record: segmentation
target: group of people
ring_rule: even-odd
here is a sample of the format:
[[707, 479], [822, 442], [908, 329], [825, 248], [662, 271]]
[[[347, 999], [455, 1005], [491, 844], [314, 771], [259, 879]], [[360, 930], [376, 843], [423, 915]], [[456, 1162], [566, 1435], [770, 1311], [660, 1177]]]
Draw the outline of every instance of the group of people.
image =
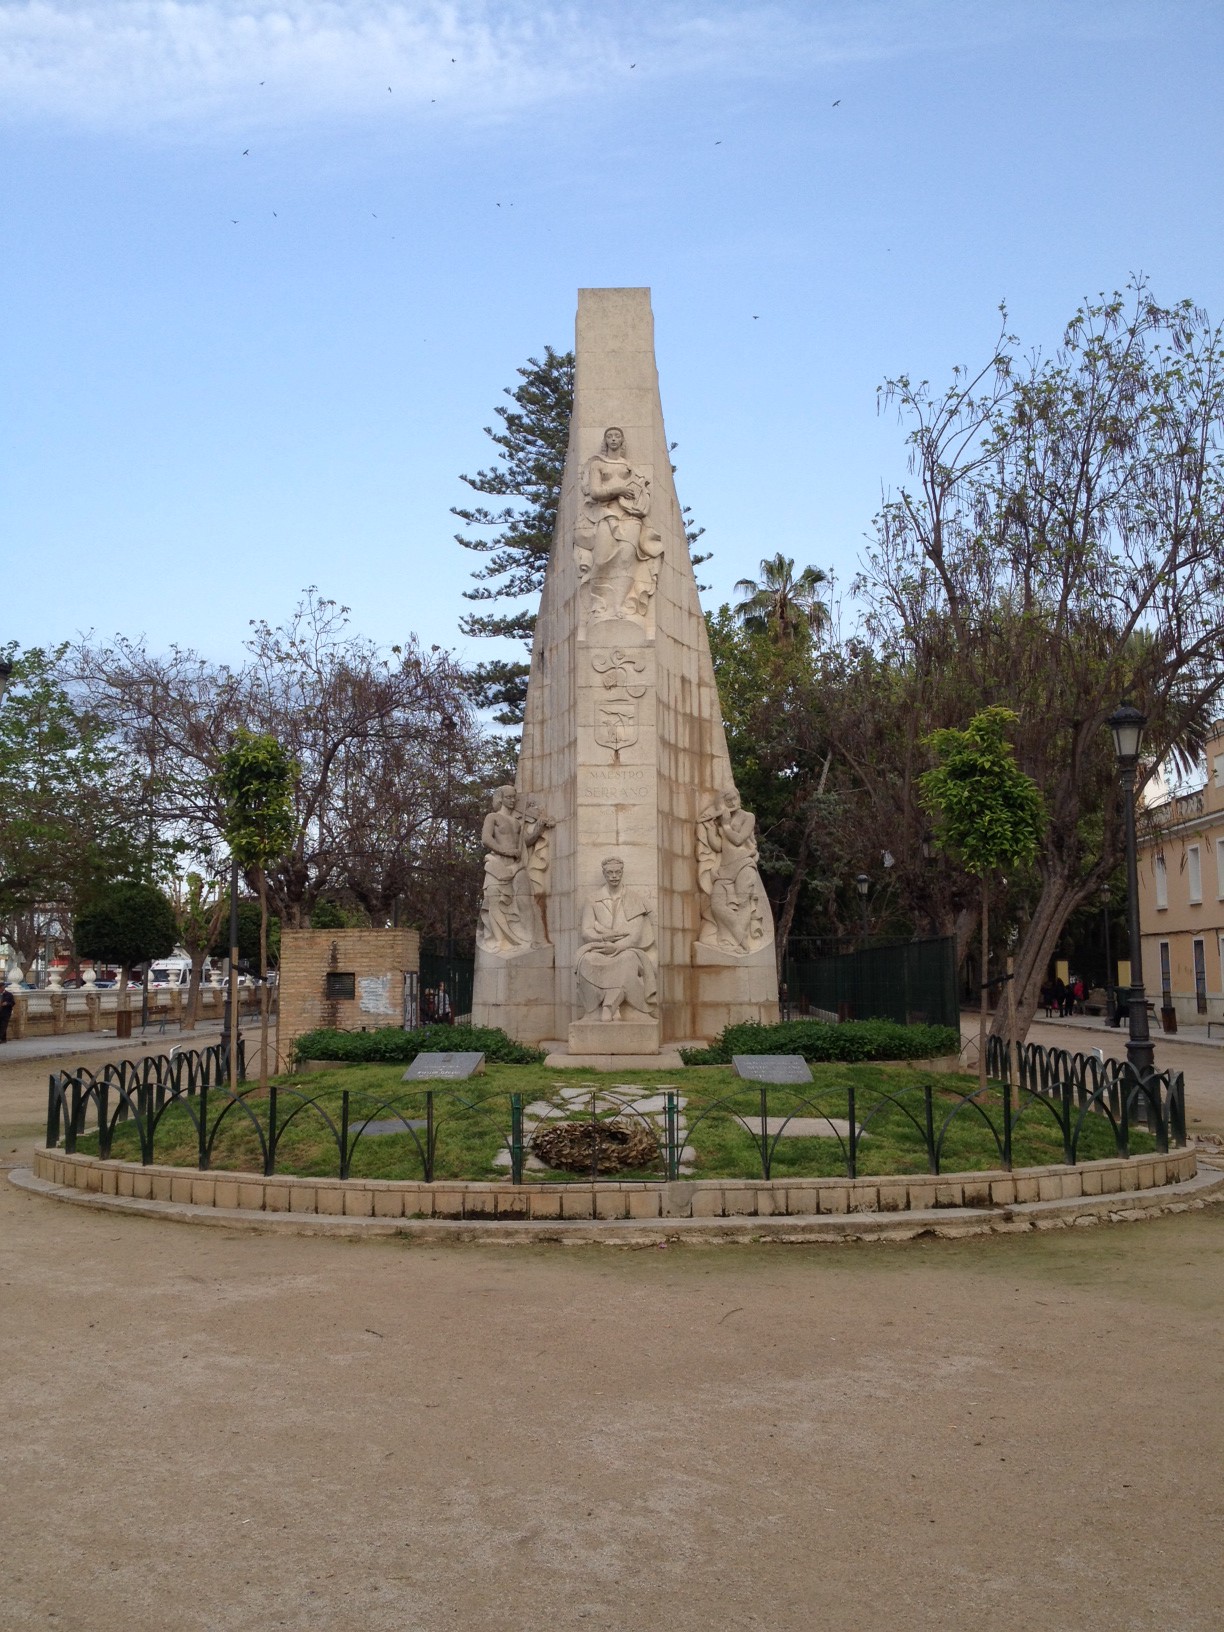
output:
[[1082, 976], [1073, 976], [1068, 982], [1057, 976], [1052, 980], [1047, 980], [1042, 988], [1040, 1001], [1047, 1019], [1056, 1013], [1063, 1018], [1078, 1014], [1083, 1014], [1087, 988]]

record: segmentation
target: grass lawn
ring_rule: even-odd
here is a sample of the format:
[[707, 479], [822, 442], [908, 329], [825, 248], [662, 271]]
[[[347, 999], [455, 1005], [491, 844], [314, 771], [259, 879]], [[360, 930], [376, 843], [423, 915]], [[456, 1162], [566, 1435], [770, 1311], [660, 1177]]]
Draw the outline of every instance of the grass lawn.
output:
[[[556, 1103], [561, 1089], [583, 1088], [600, 1097], [627, 1088], [643, 1100], [669, 1087], [681, 1094], [694, 1178], [764, 1178], [760, 1148], [761, 1088], [741, 1081], [730, 1066], [694, 1067], [679, 1072], [633, 1071], [603, 1076], [545, 1067], [490, 1064], [484, 1076], [434, 1089], [435, 1179], [489, 1179], [509, 1177], [493, 1158], [510, 1146], [510, 1094], [521, 1093], [525, 1109], [540, 1100]], [[934, 1136], [943, 1135], [939, 1167], [946, 1172], [998, 1168], [1000, 1149], [982, 1113], [999, 1129], [1002, 1118], [1001, 1092], [992, 1088], [981, 1102], [970, 1102], [977, 1080], [885, 1064], [814, 1064], [810, 1086], [769, 1086], [766, 1111], [770, 1119], [797, 1116], [849, 1119], [849, 1085], [854, 1087], [856, 1120], [863, 1129], [858, 1151], [859, 1175], [928, 1172], [923, 1088], [932, 1086]], [[403, 1065], [353, 1065], [307, 1076], [278, 1078], [278, 1173], [334, 1177], [339, 1171], [338, 1142], [343, 1091], [350, 1092], [350, 1144], [364, 1120], [425, 1119], [426, 1091], [402, 1083]], [[350, 1176], [380, 1179], [421, 1179], [425, 1129], [361, 1138], [352, 1154]], [[837, 1176], [846, 1174], [847, 1151], [838, 1137], [767, 1137], [772, 1177]], [[247, 1114], [213, 1093], [208, 1104], [210, 1129], [220, 1114], [210, 1164], [216, 1170], [262, 1171], [261, 1144]], [[1049, 1106], [1029, 1101], [1013, 1133], [1014, 1167], [1062, 1162], [1063, 1138]], [[157, 1126], [154, 1154], [157, 1164], [195, 1167], [199, 1144], [188, 1110], [171, 1103]], [[1115, 1156], [1113, 1131], [1104, 1116], [1086, 1116], [1077, 1151], [1080, 1161]], [[140, 1160], [135, 1130], [129, 1122], [116, 1127], [111, 1153], [115, 1159]], [[267, 1132], [269, 1102], [250, 1089], [243, 1101]], [[1154, 1149], [1151, 1136], [1132, 1130], [1132, 1154]], [[582, 1179], [563, 1172], [528, 1172], [528, 1180]], [[655, 1171], [615, 1175], [632, 1180], [663, 1177], [663, 1156]], [[96, 1133], [78, 1139], [78, 1150], [97, 1153]], [[571, 1105], [575, 1117], [593, 1114], [589, 1101]]]

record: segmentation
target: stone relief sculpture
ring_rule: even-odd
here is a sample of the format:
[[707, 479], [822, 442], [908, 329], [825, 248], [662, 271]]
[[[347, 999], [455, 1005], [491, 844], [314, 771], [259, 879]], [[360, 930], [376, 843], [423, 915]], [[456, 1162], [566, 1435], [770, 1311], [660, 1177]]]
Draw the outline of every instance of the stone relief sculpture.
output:
[[645, 525], [651, 506], [650, 480], [631, 466], [626, 456], [624, 432], [616, 426], [606, 429], [600, 451], [583, 464], [581, 478], [583, 502], [575, 527], [574, 546], [587, 622], [626, 618], [644, 623], [649, 601], [656, 589], [663, 546], [660, 535]]
[[592, 668], [601, 676], [608, 695], [595, 707], [594, 739], [600, 745], [611, 749], [616, 763], [621, 748], [633, 745], [638, 740], [639, 728], [637, 701], [647, 690], [646, 684], [638, 678], [645, 666], [641, 657], [616, 647], [609, 652], [593, 654]]
[[575, 968], [578, 991], [584, 1019], [614, 1022], [628, 1018], [651, 1020], [657, 1016], [657, 985], [654, 914], [645, 893], [624, 887], [624, 860], [611, 855], [602, 862], [605, 889], [593, 893], [583, 907], [581, 918], [581, 946]]
[[547, 891], [549, 821], [533, 798], [524, 800], [525, 809], [519, 810], [519, 797], [513, 785], [494, 790], [492, 807], [482, 826], [482, 842], [486, 848], [485, 877], [477, 933], [482, 948], [505, 955], [530, 946], [547, 944], [545, 921], [540, 905]]
[[769, 912], [757, 865], [758, 855], [754, 815], [742, 809], [738, 791], [730, 787], [702, 814], [697, 825], [698, 876], [702, 897], [700, 942], [732, 954], [747, 954], [758, 950], [768, 939]]

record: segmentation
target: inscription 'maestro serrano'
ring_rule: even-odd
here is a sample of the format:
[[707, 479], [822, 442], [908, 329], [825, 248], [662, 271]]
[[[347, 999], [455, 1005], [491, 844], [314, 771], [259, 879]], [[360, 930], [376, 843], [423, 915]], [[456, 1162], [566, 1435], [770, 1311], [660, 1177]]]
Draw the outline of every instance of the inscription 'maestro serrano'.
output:
[[628, 766], [602, 767], [583, 766], [578, 769], [578, 800], [585, 803], [629, 803], [646, 801], [652, 794], [653, 782], [648, 768]]

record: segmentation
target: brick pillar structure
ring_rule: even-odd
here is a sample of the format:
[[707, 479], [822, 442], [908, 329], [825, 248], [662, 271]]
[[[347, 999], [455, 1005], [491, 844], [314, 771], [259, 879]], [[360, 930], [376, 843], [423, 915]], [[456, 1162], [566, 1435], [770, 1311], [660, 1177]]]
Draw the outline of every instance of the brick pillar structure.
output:
[[403, 1025], [405, 976], [419, 971], [419, 935], [414, 929], [291, 930], [282, 928], [279, 969], [277, 1050], [282, 1061], [291, 1062], [294, 1042], [300, 1035], [318, 1028], [360, 1030]]

